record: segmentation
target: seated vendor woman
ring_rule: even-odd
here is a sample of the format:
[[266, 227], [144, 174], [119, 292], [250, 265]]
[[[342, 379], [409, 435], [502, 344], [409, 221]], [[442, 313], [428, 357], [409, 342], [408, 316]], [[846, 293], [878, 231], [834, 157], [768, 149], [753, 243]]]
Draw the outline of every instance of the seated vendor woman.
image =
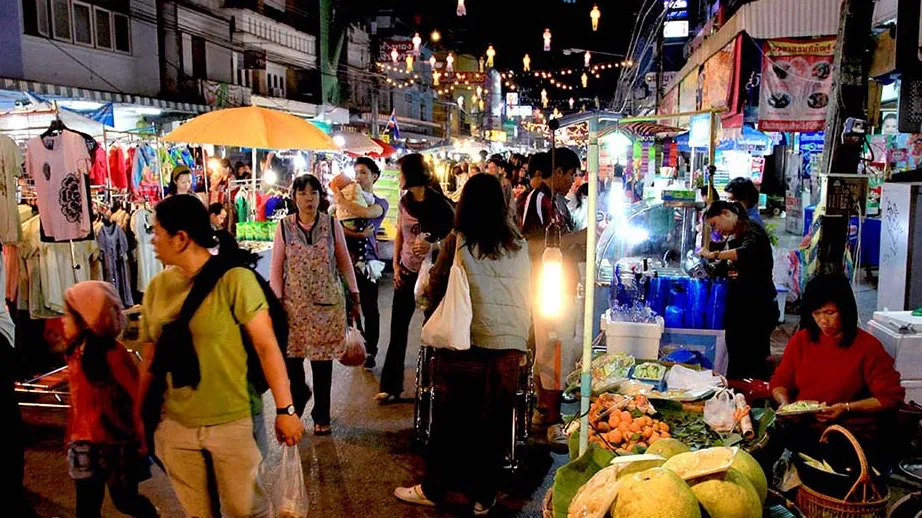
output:
[[[770, 385], [773, 397], [780, 406], [797, 401], [815, 401], [826, 404], [826, 408], [812, 417], [804, 417], [801, 432], [812, 431], [819, 434], [827, 426], [836, 423], [845, 426], [867, 447], [877, 448], [873, 440], [883, 421], [903, 400], [905, 392], [900, 383], [900, 374], [894, 369], [894, 361], [875, 337], [858, 327], [857, 305], [849, 282], [843, 275], [818, 275], [809, 281], [804, 291], [801, 330], [792, 337], [786, 346], [781, 362], [771, 379]], [[802, 438], [815, 437], [810, 433], [802, 433]]]

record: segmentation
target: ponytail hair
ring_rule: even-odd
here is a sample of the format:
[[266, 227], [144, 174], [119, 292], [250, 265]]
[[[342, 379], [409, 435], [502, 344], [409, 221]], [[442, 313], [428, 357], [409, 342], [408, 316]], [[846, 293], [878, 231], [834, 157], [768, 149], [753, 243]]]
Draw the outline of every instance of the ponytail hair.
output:
[[183, 231], [188, 235], [191, 241], [203, 248], [210, 249], [218, 246], [218, 258], [236, 266], [255, 266], [257, 259], [257, 255], [240, 248], [233, 236], [225, 230], [216, 231], [212, 228], [208, 210], [196, 196], [174, 196], [162, 200], [155, 208], [155, 216], [159, 225], [171, 236]]
[[732, 212], [741, 220], [749, 220], [748, 214], [745, 208], [740, 203], [721, 200], [716, 200], [707, 207], [704, 213], [704, 218], [707, 219], [713, 218], [719, 216], [725, 210]]

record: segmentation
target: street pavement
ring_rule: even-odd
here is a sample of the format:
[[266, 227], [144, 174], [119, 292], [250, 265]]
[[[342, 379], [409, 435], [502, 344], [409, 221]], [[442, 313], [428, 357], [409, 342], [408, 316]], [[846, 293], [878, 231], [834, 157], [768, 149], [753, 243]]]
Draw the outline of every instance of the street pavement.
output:
[[[367, 518], [394, 518], [449, 517], [470, 515], [459, 509], [433, 510], [401, 504], [392, 495], [394, 487], [419, 483], [423, 472], [423, 462], [411, 439], [413, 408], [412, 403], [381, 407], [373, 401], [388, 341], [392, 290], [387, 279], [381, 288], [382, 336], [377, 369], [372, 373], [358, 369], [335, 365], [332, 401], [333, 435], [316, 439], [311, 433], [313, 426], [307, 411], [304, 419], [306, 431], [300, 450], [309, 497], [310, 518], [354, 517]], [[28, 499], [39, 517], [75, 517], [75, 488], [68, 475], [64, 443], [66, 413], [59, 410], [29, 409], [24, 411], [27, 441], [25, 485]], [[530, 469], [509, 484], [508, 494], [492, 516], [505, 517], [540, 517], [541, 501], [552, 483], [554, 469], [566, 461], [562, 455], [552, 455], [542, 444], [533, 444], [530, 450]], [[165, 517], [182, 517], [182, 512], [165, 475], [156, 468], [154, 478], [141, 484], [141, 492], [149, 497]], [[411, 395], [418, 345], [412, 339], [407, 357], [405, 395]], [[276, 482], [273, 472], [280, 458], [278, 445], [274, 444], [264, 463], [269, 485]], [[103, 512], [104, 517], [120, 517], [107, 496]], [[418, 338], [422, 315], [416, 314], [409, 336]], [[270, 415], [266, 418], [271, 437], [272, 424]], [[271, 410], [274, 406], [270, 398], [265, 407]]]

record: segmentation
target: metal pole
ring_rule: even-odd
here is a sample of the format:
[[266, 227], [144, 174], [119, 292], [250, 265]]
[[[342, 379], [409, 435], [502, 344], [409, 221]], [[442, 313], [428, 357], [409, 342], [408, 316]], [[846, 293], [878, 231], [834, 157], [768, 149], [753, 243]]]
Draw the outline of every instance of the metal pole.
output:
[[[251, 214], [255, 214], [258, 199], [257, 194], [257, 179], [256, 181], [257, 173], [257, 150], [254, 146], [252, 149], [252, 163], [253, 163], [251, 176], [252, 180], [252, 194], [253, 200], [250, 211]], [[248, 214], [248, 221], [251, 221]], [[264, 176], [266, 171], [263, 171]]]
[[594, 294], [596, 274], [595, 266], [597, 223], [596, 215], [597, 211], [597, 181], [599, 174], [598, 115], [589, 120], [589, 134], [587, 178], [589, 186], [587, 213], [586, 272], [584, 291], [583, 349], [582, 354], [580, 422], [580, 455], [584, 454], [588, 447], [590, 397], [592, 393], [591, 380], [591, 371], [594, 313]]

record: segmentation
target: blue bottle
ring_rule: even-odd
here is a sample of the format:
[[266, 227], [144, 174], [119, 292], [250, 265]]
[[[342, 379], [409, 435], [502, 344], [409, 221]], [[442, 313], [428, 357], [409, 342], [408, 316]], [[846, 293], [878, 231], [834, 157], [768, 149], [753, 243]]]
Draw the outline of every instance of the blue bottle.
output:
[[710, 309], [708, 321], [708, 329], [724, 329], [724, 316], [726, 308], [727, 279], [719, 279], [712, 282], [711, 291], [708, 300], [708, 306]]
[[686, 327], [693, 329], [700, 329], [704, 328], [704, 322], [705, 306], [707, 302], [707, 281], [699, 279], [693, 279], [690, 284], [690, 299], [689, 306], [685, 314], [685, 321]]
[[665, 312], [665, 326], [669, 328], [683, 328], [684, 312], [683, 308], [671, 305], [666, 307]]

